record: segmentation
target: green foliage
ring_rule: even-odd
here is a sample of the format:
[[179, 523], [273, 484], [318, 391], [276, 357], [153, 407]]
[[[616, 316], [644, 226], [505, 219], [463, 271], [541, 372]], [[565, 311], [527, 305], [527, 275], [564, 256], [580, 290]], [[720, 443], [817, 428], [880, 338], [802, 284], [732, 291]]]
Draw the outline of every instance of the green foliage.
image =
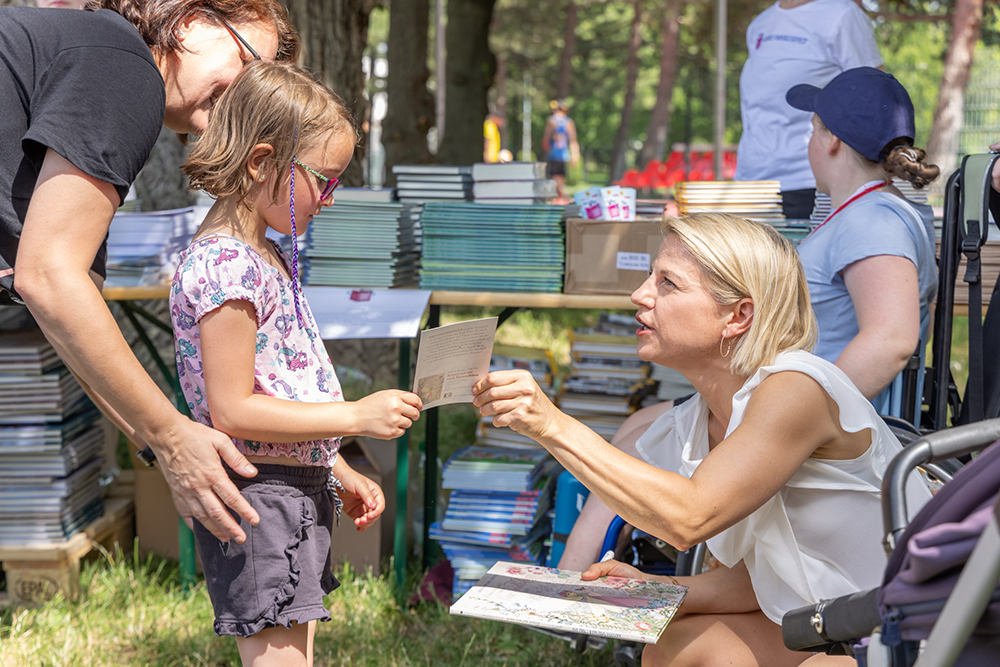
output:
[[915, 23], [904, 26], [900, 25], [881, 25], [876, 31], [886, 71], [894, 75], [906, 88], [914, 105], [917, 135], [915, 142], [916, 146], [926, 147], [932, 125], [943, 68], [943, 55], [947, 45], [949, 29], [945, 23]]
[[[632, 2], [599, 2], [579, 0], [575, 55], [570, 89], [571, 115], [576, 122], [579, 142], [590, 171], [595, 167], [606, 176], [624, 97], [628, 34], [634, 6]], [[530, 0], [500, 0], [497, 5], [490, 47], [508, 62], [509, 146], [521, 146], [521, 109], [525, 93], [532, 99], [532, 145], [540, 145], [549, 102], [556, 90], [566, 17], [566, 2], [537, 3]], [[668, 143], [689, 139], [696, 144], [713, 140], [713, 120], [714, 60], [713, 3], [709, 0], [692, 0], [685, 5], [679, 52], [679, 74], [674, 93], [674, 109], [668, 134]], [[635, 109], [630, 127], [629, 144], [641, 146], [657, 92], [664, 2], [642, 1], [643, 17]], [[750, 19], [770, 2], [730, 2], [727, 113], [727, 142], [735, 142], [739, 135], [738, 74], [745, 56], [744, 31]], [[531, 75], [531, 86], [526, 92], [523, 83], [525, 72]], [[593, 174], [587, 173], [586, 180], [597, 181]]]
[[[622, 1], [577, 0], [578, 22], [570, 88], [571, 113], [587, 165], [580, 179], [597, 184], [606, 182], [612, 147], [618, 127], [625, 85], [627, 41], [634, 3]], [[498, 0], [491, 38], [492, 51], [508, 60], [508, 147], [521, 147], [521, 103], [527, 94], [532, 100], [532, 140], [538, 154], [550, 100], [556, 90], [566, 17], [567, 1]], [[947, 19], [948, 4], [922, 0], [866, 0], [863, 7], [870, 12], [941, 16], [942, 21], [878, 21], [876, 35], [887, 70], [896, 75], [912, 95], [917, 115], [917, 144], [925, 146], [929, 136], [950, 28]], [[668, 135], [668, 145], [678, 142], [710, 143], [714, 140], [713, 117], [715, 69], [714, 0], [690, 0], [683, 5], [679, 48], [679, 68]], [[644, 0], [641, 5], [644, 14], [635, 107], [629, 137], [631, 146], [641, 146], [654, 102], [659, 75], [663, 1]], [[739, 76], [747, 54], [745, 32], [751, 19], [771, 4], [770, 0], [734, 0], [728, 3], [727, 88], [725, 143], [736, 144], [742, 132], [739, 103]], [[1000, 43], [1000, 6], [987, 4], [984, 19], [984, 44]], [[530, 88], [524, 90], [524, 73], [531, 74]]]

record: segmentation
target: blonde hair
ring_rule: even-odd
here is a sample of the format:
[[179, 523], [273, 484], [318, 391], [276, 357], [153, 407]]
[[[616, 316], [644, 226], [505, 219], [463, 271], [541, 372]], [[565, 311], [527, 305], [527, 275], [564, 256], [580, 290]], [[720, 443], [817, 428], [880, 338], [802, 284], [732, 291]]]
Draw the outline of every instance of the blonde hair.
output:
[[[260, 166], [264, 173], [278, 174], [291, 169], [293, 159], [299, 152], [309, 150], [334, 133], [351, 132], [356, 143], [359, 137], [355, 120], [343, 100], [303, 69], [291, 63], [255, 61], [246, 65], [216, 104], [205, 133], [196, 143], [181, 168], [190, 180], [189, 188], [203, 190], [218, 198], [237, 196], [245, 206], [255, 183], [246, 166], [255, 146], [262, 143], [269, 144], [274, 150]], [[271, 200], [276, 202], [284, 179], [276, 177]]]
[[661, 228], [664, 238], [672, 234], [698, 263], [711, 295], [719, 305], [731, 305], [745, 298], [751, 299], [754, 307], [750, 329], [733, 339], [730, 366], [733, 374], [750, 377], [759, 368], [773, 363], [781, 352], [792, 350], [811, 350], [817, 339], [817, 323], [811, 307], [806, 277], [797, 252], [790, 242], [769, 225], [719, 213], [698, 213], [680, 218], [664, 216]]

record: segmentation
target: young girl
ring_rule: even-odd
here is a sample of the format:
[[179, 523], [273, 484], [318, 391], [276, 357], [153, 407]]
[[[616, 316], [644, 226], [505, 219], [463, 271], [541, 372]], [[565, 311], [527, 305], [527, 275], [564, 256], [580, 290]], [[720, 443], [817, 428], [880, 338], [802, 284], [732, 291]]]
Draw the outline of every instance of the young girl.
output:
[[331, 574], [330, 549], [332, 525], [342, 506], [359, 531], [368, 527], [385, 509], [381, 489], [337, 457], [340, 436], [359, 434], [384, 439], [399, 437], [418, 417], [422, 402], [415, 394], [394, 390], [379, 392], [355, 402], [346, 402], [298, 281], [296, 257], [291, 260], [264, 235], [269, 228], [293, 236], [303, 233], [314, 214], [333, 202], [332, 192], [353, 154], [358, 132], [344, 102], [300, 68], [285, 63], [249, 63], [216, 105], [208, 127], [183, 166], [194, 187], [218, 197], [190, 247], [183, 252], [170, 294], [179, 376], [189, 408], [197, 420], [227, 433], [260, 472], [250, 480], [230, 470], [230, 477], [261, 517], [258, 526], [244, 525], [248, 538], [241, 544], [222, 543], [196, 521], [195, 533], [215, 614], [215, 633], [236, 636], [243, 665], [311, 665], [315, 621], [331, 619], [321, 599], [339, 584]]

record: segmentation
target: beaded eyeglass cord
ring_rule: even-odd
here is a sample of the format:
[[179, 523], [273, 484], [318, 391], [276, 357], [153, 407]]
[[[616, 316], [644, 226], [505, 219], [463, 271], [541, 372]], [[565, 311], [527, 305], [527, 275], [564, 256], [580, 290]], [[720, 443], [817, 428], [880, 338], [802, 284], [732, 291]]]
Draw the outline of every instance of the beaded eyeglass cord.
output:
[[292, 287], [297, 321], [301, 329], [305, 327], [300, 308], [299, 292], [301, 288], [299, 283], [298, 266], [298, 246], [296, 229], [295, 210], [295, 168], [297, 160], [294, 156], [290, 169], [290, 215], [292, 238], [292, 279], [293, 283]]

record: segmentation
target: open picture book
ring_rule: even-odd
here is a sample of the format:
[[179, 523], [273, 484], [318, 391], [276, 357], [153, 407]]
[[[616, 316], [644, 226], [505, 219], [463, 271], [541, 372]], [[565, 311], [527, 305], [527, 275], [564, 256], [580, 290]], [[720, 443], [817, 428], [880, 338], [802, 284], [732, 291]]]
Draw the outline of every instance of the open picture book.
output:
[[686, 594], [688, 587], [655, 581], [614, 577], [606, 577], [593, 581], [582, 581], [580, 573], [538, 566], [504, 562], [499, 562], [450, 608], [452, 614], [506, 622], [555, 630], [614, 638], [645, 643], [655, 643], [675, 613]]

